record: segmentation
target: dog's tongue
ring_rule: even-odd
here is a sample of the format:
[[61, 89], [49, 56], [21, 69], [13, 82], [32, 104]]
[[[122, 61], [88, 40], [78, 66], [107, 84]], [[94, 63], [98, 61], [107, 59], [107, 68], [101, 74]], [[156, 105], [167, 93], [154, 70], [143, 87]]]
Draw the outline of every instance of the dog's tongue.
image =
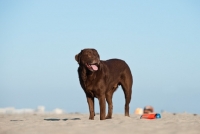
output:
[[95, 65], [91, 65], [92, 69], [96, 71], [98, 70], [98, 67]]

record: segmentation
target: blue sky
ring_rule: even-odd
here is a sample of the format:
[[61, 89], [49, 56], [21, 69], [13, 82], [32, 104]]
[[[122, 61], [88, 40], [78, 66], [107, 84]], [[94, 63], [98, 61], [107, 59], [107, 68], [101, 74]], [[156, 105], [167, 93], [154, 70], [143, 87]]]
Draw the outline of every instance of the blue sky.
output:
[[[0, 107], [31, 108], [35, 108], [40, 105], [45, 106], [47, 110], [51, 110], [55, 108], [59, 108], [63, 109], [67, 112], [79, 112], [88, 113], [88, 107], [84, 93], [81, 88], [79, 83], [77, 71], [78, 65], [74, 58], [75, 55], [85, 48], [93, 48], [97, 49], [102, 60], [113, 58], [119, 58], [125, 60], [130, 66], [134, 79], [132, 99], [130, 106], [130, 113], [133, 113], [134, 109], [138, 107], [143, 107], [147, 105], [152, 105], [158, 113], [162, 110], [173, 112], [183, 112], [200, 113], [200, 108], [198, 103], [200, 100], [200, 38], [200, 2], [196, 0], [175, 0], [133, 1], [129, 0], [119, 1], [107, 1], [103, 0], [99, 1], [86, 0], [86, 1], [51, 0], [47, 1], [31, 0], [27, 1], [19, 0], [1, 0], [0, 3], [0, 101]], [[120, 87], [115, 93], [113, 98], [114, 108], [114, 113], [124, 113], [124, 96]], [[95, 107], [97, 112], [99, 111], [97, 99]]]

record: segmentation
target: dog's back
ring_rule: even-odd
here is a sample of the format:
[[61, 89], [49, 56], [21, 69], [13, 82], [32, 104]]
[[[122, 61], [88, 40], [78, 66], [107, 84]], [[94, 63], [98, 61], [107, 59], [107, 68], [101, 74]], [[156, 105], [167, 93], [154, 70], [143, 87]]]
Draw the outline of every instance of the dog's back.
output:
[[116, 79], [120, 79], [124, 77], [127, 77], [125, 78], [130, 80], [128, 81], [133, 81], [132, 79], [132, 75], [129, 67], [126, 62], [120, 59], [108, 59], [110, 60], [102, 61], [100, 62], [104, 63], [108, 68], [110, 76], [108, 76], [113, 78], [111, 78], [112, 80]]

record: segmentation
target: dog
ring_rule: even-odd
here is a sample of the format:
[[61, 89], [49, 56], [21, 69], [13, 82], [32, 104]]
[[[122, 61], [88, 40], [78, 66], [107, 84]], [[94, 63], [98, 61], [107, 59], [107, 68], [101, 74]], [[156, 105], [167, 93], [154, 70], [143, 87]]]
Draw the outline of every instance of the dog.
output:
[[[78, 69], [78, 73], [80, 84], [86, 95], [87, 100], [89, 108], [90, 116], [89, 114], [89, 119], [94, 120], [95, 113], [94, 110], [94, 98], [97, 98], [99, 100], [100, 110], [100, 120], [110, 119], [112, 118], [113, 106], [112, 100], [113, 94], [116, 90], [119, 85], [121, 85], [124, 92], [125, 98], [125, 116], [129, 116], [129, 104], [131, 100], [133, 79], [130, 68], [129, 67], [126, 62], [120, 59], [111, 59], [103, 61], [104, 60], [100, 60], [100, 57], [96, 49], [83, 49], [79, 54], [75, 55], [75, 59], [78, 63], [79, 65]], [[106, 100], [108, 104], [108, 112], [106, 117], [106, 115]]]

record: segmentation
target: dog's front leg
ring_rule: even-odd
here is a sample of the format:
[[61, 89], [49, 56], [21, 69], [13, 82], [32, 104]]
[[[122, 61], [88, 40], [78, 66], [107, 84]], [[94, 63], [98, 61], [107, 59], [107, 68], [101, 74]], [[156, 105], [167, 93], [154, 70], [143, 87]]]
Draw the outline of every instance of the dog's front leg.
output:
[[87, 100], [89, 108], [90, 114], [89, 118], [90, 120], [94, 120], [94, 114], [95, 116], [94, 109], [94, 97], [89, 96], [85, 96], [87, 97]]
[[105, 120], [106, 104], [105, 103], [105, 95], [102, 95], [102, 96], [97, 99], [99, 99], [100, 111], [100, 120]]

